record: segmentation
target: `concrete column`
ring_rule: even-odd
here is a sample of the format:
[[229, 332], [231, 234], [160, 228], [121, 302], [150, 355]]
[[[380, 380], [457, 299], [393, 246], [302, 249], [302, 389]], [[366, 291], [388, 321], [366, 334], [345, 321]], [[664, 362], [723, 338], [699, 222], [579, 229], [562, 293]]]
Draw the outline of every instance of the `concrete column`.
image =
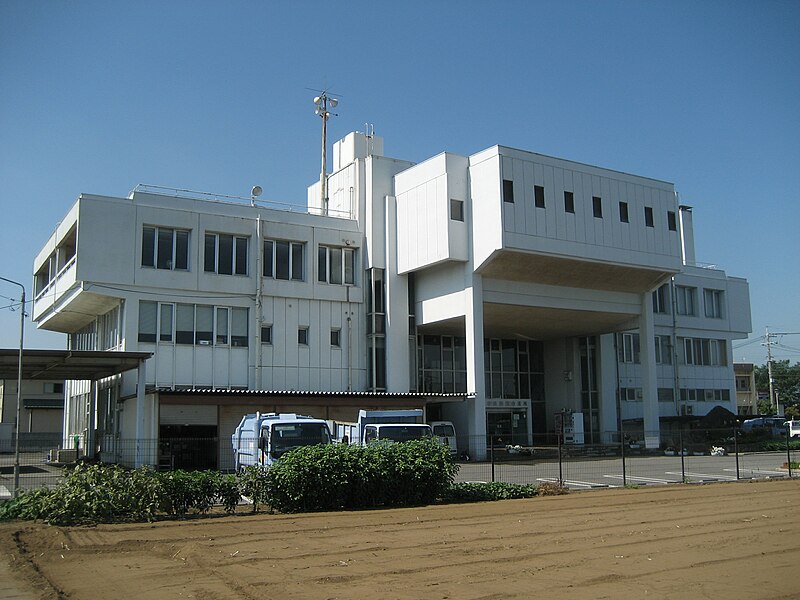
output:
[[146, 361], [140, 360], [137, 372], [136, 407], [136, 430], [135, 467], [139, 467], [145, 465], [145, 449], [144, 445], [145, 425], [145, 404], [146, 370]]
[[408, 392], [410, 383], [408, 305], [408, 278], [397, 273], [397, 227], [396, 220], [397, 208], [395, 196], [386, 196], [385, 225], [385, 260], [386, 310], [386, 386], [388, 392]]
[[472, 285], [465, 289], [465, 324], [466, 346], [467, 380], [467, 390], [475, 395], [466, 400], [467, 404], [467, 412], [468, 430], [471, 436], [469, 442], [471, 455], [477, 460], [482, 460], [486, 458], [486, 400], [484, 354], [483, 350], [484, 337], [482, 279], [480, 275], [472, 274]]
[[658, 448], [660, 444], [659, 411], [657, 387], [657, 377], [655, 351], [655, 335], [651, 292], [647, 292], [642, 295], [642, 306], [640, 320], [640, 356], [642, 372], [643, 394], [643, 413], [645, 444], [647, 448]]

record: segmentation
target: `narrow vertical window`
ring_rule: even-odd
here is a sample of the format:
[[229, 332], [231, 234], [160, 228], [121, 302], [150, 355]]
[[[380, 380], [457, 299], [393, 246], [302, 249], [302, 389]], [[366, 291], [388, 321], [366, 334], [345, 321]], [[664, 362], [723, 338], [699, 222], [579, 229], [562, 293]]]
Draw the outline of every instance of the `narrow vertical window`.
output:
[[654, 227], [654, 222], [653, 211], [652, 207], [646, 206], [644, 208], [645, 222], [646, 227]]
[[330, 342], [332, 347], [337, 347], [337, 348], [341, 346], [341, 329], [331, 329]]
[[514, 203], [514, 190], [513, 181], [505, 179], [503, 181], [503, 201], [509, 203]]
[[668, 227], [670, 231], [676, 231], [677, 229], [676, 213], [673, 211], [667, 211], [667, 215]]
[[231, 308], [230, 342], [232, 347], [248, 347], [248, 308]]
[[216, 272], [216, 245], [217, 237], [215, 234], [205, 234], [204, 249], [204, 272]]
[[228, 345], [229, 335], [229, 309], [224, 307], [218, 307], [216, 310], [215, 344], [220, 345]]
[[595, 218], [603, 218], [602, 209], [602, 201], [601, 197], [594, 196], [592, 197], [593, 207], [593, 214]]
[[142, 237], [142, 256], [141, 265], [146, 266], [155, 267], [155, 228], [151, 227], [144, 227]]
[[534, 192], [535, 208], [545, 208], [545, 191], [543, 186], [534, 185]]
[[262, 275], [265, 277], [274, 277], [274, 263], [273, 254], [274, 242], [271, 240], [265, 240], [263, 243], [263, 256]]
[[619, 217], [621, 222], [625, 223], [629, 223], [628, 203], [620, 201], [619, 204]]
[[450, 199], [450, 216], [451, 220], [463, 222], [464, 221], [463, 206], [463, 201], [454, 199]]
[[174, 304], [162, 304], [160, 308], [159, 340], [163, 342], [173, 342], [173, 324]]
[[298, 344], [307, 346], [309, 338], [309, 331], [308, 327], [298, 327]]
[[212, 306], [206, 306], [198, 305], [196, 308], [195, 343], [196, 345], [211, 345], [213, 338], [213, 322], [214, 312]]
[[573, 192], [569, 191], [564, 191], [564, 202], [565, 212], [570, 213], [575, 213], [574, 200], [574, 196]]
[[266, 325], [261, 327], [261, 343], [265, 345], [272, 345], [272, 325]]

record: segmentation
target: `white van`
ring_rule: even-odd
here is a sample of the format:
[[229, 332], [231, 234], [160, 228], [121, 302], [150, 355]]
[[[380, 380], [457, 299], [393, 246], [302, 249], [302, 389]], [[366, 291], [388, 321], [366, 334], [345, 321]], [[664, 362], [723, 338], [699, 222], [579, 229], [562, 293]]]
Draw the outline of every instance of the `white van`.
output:
[[458, 451], [457, 449], [456, 434], [453, 423], [449, 421], [433, 421], [429, 423], [433, 431], [433, 435], [439, 439], [442, 444], [449, 447], [451, 456], [456, 456]]
[[784, 422], [783, 427], [788, 428], [789, 436], [793, 438], [796, 437], [800, 437], [800, 420], [790, 420]]

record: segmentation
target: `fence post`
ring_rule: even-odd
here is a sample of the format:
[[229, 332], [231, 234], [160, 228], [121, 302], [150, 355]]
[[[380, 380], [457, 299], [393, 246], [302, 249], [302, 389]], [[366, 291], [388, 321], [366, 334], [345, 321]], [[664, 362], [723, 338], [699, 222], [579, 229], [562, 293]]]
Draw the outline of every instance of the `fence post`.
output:
[[622, 464], [622, 470], [623, 486], [627, 486], [626, 471], [625, 438], [624, 433], [624, 424], [620, 423], [621, 452]]
[[494, 445], [494, 438], [491, 434], [489, 437], [490, 443], [490, 452], [491, 468], [492, 482], [495, 482], [495, 468]]
[[563, 485], [562, 457], [562, 435], [563, 430], [558, 432], [558, 452], [559, 474], [559, 481], [560, 485]]
[[683, 423], [680, 423], [679, 432], [679, 447], [680, 445], [679, 451], [681, 458], [682, 480], [683, 483], [686, 483], [685, 466], [684, 446], [683, 439]]
[[791, 452], [790, 450], [790, 427], [791, 426], [787, 425], [786, 430], [786, 442], [787, 464], [789, 477], [791, 480], [792, 476]]
[[739, 461], [738, 438], [738, 427], [734, 425], [734, 431], [733, 429], [734, 437], [734, 449], [736, 465], [736, 476], [737, 482], [740, 478], [740, 465]]

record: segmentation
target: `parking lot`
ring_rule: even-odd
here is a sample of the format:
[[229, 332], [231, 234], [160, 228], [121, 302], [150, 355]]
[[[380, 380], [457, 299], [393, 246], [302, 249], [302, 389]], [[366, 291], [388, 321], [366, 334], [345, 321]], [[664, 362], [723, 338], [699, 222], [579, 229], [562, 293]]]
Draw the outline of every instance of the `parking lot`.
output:
[[[521, 460], [490, 463], [461, 463], [456, 481], [497, 481], [522, 484], [532, 484], [563, 481], [566, 486], [572, 489], [610, 488], [628, 486], [661, 485], [673, 483], [695, 483], [733, 481], [741, 479], [768, 479], [789, 477], [786, 452], [762, 452], [758, 453], [739, 453], [738, 458], [734, 455], [716, 456], [657, 456], [627, 457], [624, 462], [621, 457], [597, 458], [572, 458], [561, 461], [551, 458], [538, 460], [535, 456]], [[796, 468], [791, 475], [800, 476]], [[797, 453], [793, 452], [793, 461], [797, 460]]]

